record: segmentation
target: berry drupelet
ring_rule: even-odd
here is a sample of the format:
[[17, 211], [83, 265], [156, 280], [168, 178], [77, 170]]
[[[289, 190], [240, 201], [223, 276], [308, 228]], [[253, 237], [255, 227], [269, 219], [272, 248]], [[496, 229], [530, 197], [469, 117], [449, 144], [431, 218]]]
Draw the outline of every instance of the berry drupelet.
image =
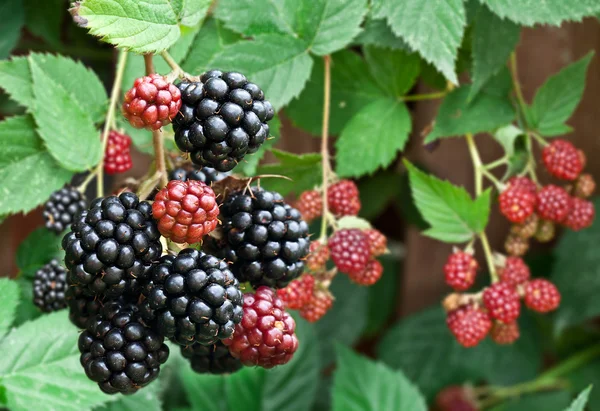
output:
[[193, 370], [197, 373], [203, 374], [208, 373], [217, 375], [234, 373], [242, 368], [242, 363], [231, 355], [228, 348], [222, 342], [218, 341], [213, 345], [208, 346], [197, 344], [181, 347], [181, 352], [184, 358], [188, 359]]
[[212, 183], [220, 181], [227, 177], [230, 173], [219, 172], [213, 168], [207, 167], [197, 168], [199, 169], [188, 167], [180, 167], [169, 171], [169, 180], [175, 180], [184, 181], [193, 180], [202, 182], [210, 186]]
[[69, 186], [67, 186], [53, 193], [45, 204], [43, 213], [46, 228], [56, 233], [60, 234], [73, 222], [76, 215], [87, 208], [87, 202], [84, 195], [76, 189]]
[[348, 274], [359, 274], [366, 268], [371, 256], [370, 251], [369, 237], [362, 231], [358, 229], [342, 229], [337, 231], [329, 238], [328, 243], [332, 259], [339, 271]]

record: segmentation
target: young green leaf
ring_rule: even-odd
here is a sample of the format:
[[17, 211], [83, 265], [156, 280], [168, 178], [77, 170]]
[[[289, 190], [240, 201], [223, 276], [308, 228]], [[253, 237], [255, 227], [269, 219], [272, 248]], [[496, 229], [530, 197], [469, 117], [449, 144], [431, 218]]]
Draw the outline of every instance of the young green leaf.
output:
[[587, 68], [593, 56], [593, 52], [591, 52], [578, 61], [564, 68], [558, 73], [548, 78], [536, 93], [531, 108], [531, 119], [533, 122], [532, 126], [537, 129], [540, 134], [546, 136], [553, 136], [565, 129], [563, 123], [569, 119], [580, 101], [585, 87], [585, 81]]
[[0, 5], [0, 16], [11, 16], [3, 21], [2, 34], [0, 38], [0, 59], [3, 59], [9, 56], [12, 50], [16, 45], [21, 35], [21, 29], [24, 23], [25, 19], [22, 0], [5, 0]]
[[580, 393], [577, 397], [565, 411], [584, 411], [585, 408], [588, 401], [589, 396], [593, 386], [589, 386], [589, 387]]
[[[10, 214], [20, 212], [27, 212], [46, 201], [52, 192], [58, 189], [71, 179], [72, 173], [60, 167], [44, 148], [42, 142], [35, 132], [33, 119], [28, 116], [16, 116], [0, 122], [0, 139], [3, 145], [3, 149], [0, 153], [0, 179], [2, 183], [4, 195], [0, 197], [0, 215]], [[23, 175], [28, 177], [25, 185]]]
[[600, 3], [596, 0], [579, 0], [575, 1], [555, 0], [546, 0], [542, 2], [538, 0], [480, 0], [496, 14], [503, 18], [507, 18], [521, 25], [530, 26], [537, 24], [548, 24], [558, 26], [564, 21], [579, 21], [586, 16], [592, 16], [600, 12]]
[[25, 240], [18, 247], [16, 255], [16, 262], [17, 266], [24, 276], [32, 278], [37, 270], [55, 258], [61, 261], [64, 256], [64, 251], [61, 244], [62, 236], [55, 234], [44, 228], [39, 228], [30, 233]]
[[364, 25], [363, 31], [356, 37], [355, 42], [362, 45], [369, 45], [397, 50], [402, 50], [408, 53], [411, 51], [410, 47], [402, 38], [395, 35], [385, 19], [376, 19], [368, 18]]
[[485, 7], [481, 7], [474, 24], [472, 47], [473, 68], [472, 73], [473, 82], [470, 93], [469, 100], [475, 97], [488, 80], [498, 73], [505, 65], [511, 53], [518, 43], [520, 35], [520, 27], [509, 20], [502, 19], [492, 13]]
[[375, 0], [373, 4], [373, 18], [386, 18], [395, 34], [401, 37], [426, 60], [434, 65], [451, 82], [457, 85], [458, 81], [455, 70], [455, 65], [458, 49], [460, 47], [466, 22], [466, 13], [462, 0], [429, 0], [426, 5], [420, 0]]
[[407, 161], [404, 161], [409, 173], [412, 195], [418, 209], [431, 227], [423, 233], [428, 236], [449, 243], [460, 243], [468, 241], [475, 235], [484, 231], [488, 221], [490, 210], [490, 190], [487, 190], [474, 201], [464, 188], [455, 186], [451, 183], [426, 174]]
[[508, 161], [507, 166], [506, 176], [513, 176], [521, 173], [527, 165], [529, 160], [529, 149], [525, 143], [525, 133], [517, 127], [511, 124], [508, 125], [497, 130], [493, 135], [494, 139], [502, 145]]
[[399, 50], [392, 50], [370, 46], [362, 48], [370, 71], [384, 93], [392, 97], [399, 97], [403, 96], [414, 86], [420, 71], [420, 57], [415, 53], [409, 53]]
[[[339, 175], [346, 177], [353, 176], [357, 177], [375, 172], [378, 168], [389, 166], [396, 157], [398, 152], [404, 149], [407, 142], [412, 128], [410, 115], [404, 103], [388, 98], [381, 98], [366, 106], [353, 117], [344, 128], [336, 142], [336, 170]], [[358, 157], [361, 161], [356, 161]]]
[[333, 393], [333, 405], [332, 410], [337, 411], [353, 410], [376, 411], [400, 410], [427, 411], [427, 405], [418, 390], [405, 376], [401, 371], [394, 371], [382, 364], [358, 355], [341, 345], [337, 345], [337, 368], [334, 374]]
[[111, 399], [99, 390], [98, 385], [87, 378], [79, 362], [79, 351], [77, 347], [79, 332], [68, 320], [65, 310], [46, 315], [12, 330], [0, 344], [0, 350], [3, 354], [0, 360], [0, 377], [6, 390], [7, 407], [13, 410], [29, 410], [33, 408], [43, 410], [57, 409], [77, 411], [99, 405]]
[[318, 153], [310, 153], [298, 155], [277, 150], [272, 150], [272, 154], [280, 161], [276, 164], [267, 164], [258, 167], [257, 175], [268, 174], [288, 177], [272, 177], [261, 179], [261, 186], [267, 189], [279, 192], [283, 195], [286, 195], [293, 191], [297, 193], [310, 189], [321, 183], [321, 155]]
[[19, 304], [20, 294], [20, 289], [16, 281], [11, 280], [7, 278], [1, 278], [0, 281], [0, 338], [2, 338], [9, 330], [15, 318], [16, 310]]

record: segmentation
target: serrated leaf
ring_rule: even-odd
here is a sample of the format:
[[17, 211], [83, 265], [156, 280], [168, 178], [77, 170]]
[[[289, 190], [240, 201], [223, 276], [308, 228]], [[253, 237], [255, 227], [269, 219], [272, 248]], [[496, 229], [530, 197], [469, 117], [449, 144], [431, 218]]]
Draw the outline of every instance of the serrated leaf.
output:
[[564, 21], [579, 21], [586, 16], [590, 16], [600, 13], [600, 4], [595, 0], [579, 0], [575, 1], [553, 0], [546, 0], [542, 2], [535, 0], [479, 0], [484, 3], [496, 14], [503, 18], [507, 18], [521, 25], [532, 26], [539, 23], [540, 24], [560, 25]]
[[258, 165], [268, 151], [270, 151], [279, 139], [280, 135], [281, 122], [276, 114], [273, 119], [269, 122], [270, 134], [270, 138], [261, 146], [257, 152], [246, 156], [242, 162], [236, 166], [236, 171], [246, 176], [256, 176]]
[[[348, 121], [365, 106], [374, 101], [381, 99], [384, 95], [369, 71], [366, 62], [356, 53], [348, 50], [344, 50], [332, 55], [331, 72], [330, 133], [335, 135], [339, 134]], [[324, 72], [324, 65], [322, 59], [316, 59], [310, 79], [301, 94], [286, 107], [286, 113], [292, 120], [295, 125], [315, 135], [321, 135], [323, 102]]]
[[442, 241], [450, 243], [459, 243], [468, 241], [475, 235], [484, 231], [487, 224], [490, 211], [490, 189], [485, 191], [477, 199], [473, 200], [464, 188], [455, 186], [451, 183], [426, 174], [418, 169], [407, 161], [405, 161], [409, 174], [412, 195], [417, 207], [425, 219], [431, 226], [424, 234]]
[[580, 393], [577, 397], [565, 411], [583, 411], [585, 408], [588, 401], [589, 396], [593, 386], [589, 386], [589, 387]]
[[[341, 176], [347, 177], [352, 176], [358, 177], [367, 174], [371, 174], [381, 167], [388, 167], [396, 157], [398, 152], [404, 149], [412, 127], [410, 115], [404, 103], [386, 98], [382, 98], [371, 103], [358, 112], [345, 126], [336, 142], [336, 172]], [[362, 160], [357, 162], [357, 157]]]
[[409, 53], [411, 50], [408, 44], [400, 37], [396, 36], [385, 19], [376, 19], [368, 18], [365, 23], [362, 32], [356, 37], [355, 42], [362, 45], [369, 45], [397, 50], [402, 50]]
[[14, 57], [10, 60], [6, 60], [0, 61], [0, 87], [5, 90], [11, 99], [23, 106], [30, 107], [33, 102], [33, 97], [32, 82], [29, 67], [28, 59], [25, 57]]
[[32, 278], [37, 270], [55, 258], [61, 261], [64, 256], [64, 251], [61, 246], [62, 236], [55, 234], [44, 228], [38, 228], [29, 234], [25, 240], [19, 246], [16, 255], [16, 264], [20, 271], [26, 276]]
[[[35, 97], [35, 102], [32, 110], [37, 126], [37, 131], [44, 141], [50, 153], [63, 167], [72, 171], [82, 171], [93, 168], [99, 161], [102, 155], [102, 147], [99, 135], [90, 116], [73, 96], [50, 76], [49, 72], [44, 71], [35, 57], [30, 56], [29, 60], [32, 76], [34, 80], [33, 88]], [[57, 107], [60, 107], [60, 116], [57, 116]]]
[[239, 42], [228, 46], [212, 60], [211, 64], [213, 68], [229, 71], [239, 71], [244, 73], [249, 79], [257, 84], [263, 89], [265, 96], [277, 110], [287, 104], [290, 100], [299, 95], [309, 77], [313, 63], [312, 59], [308, 54], [305, 44], [301, 41], [292, 37], [277, 35], [261, 35], [251, 41]]
[[20, 293], [20, 289], [16, 281], [11, 280], [7, 278], [1, 278], [0, 281], [0, 338], [2, 338], [9, 330], [15, 318], [17, 306], [19, 305]]
[[462, 0], [429, 0], [425, 3], [421, 0], [378, 0], [373, 3], [373, 17], [378, 18], [386, 18], [395, 34], [401, 37], [426, 60], [431, 63], [451, 82], [457, 85], [458, 81], [455, 70], [455, 64], [457, 53], [463, 37], [464, 28], [466, 24], [466, 13]]
[[173, 3], [177, 12], [177, 17], [182, 25], [190, 27], [197, 25], [205, 16], [212, 2], [211, 0], [174, 0]]
[[321, 157], [319, 153], [310, 153], [298, 155], [277, 150], [272, 150], [273, 155], [280, 161], [276, 164], [267, 164], [258, 167], [257, 174], [260, 175], [267, 174], [285, 176], [289, 179], [281, 178], [263, 178], [261, 181], [261, 186], [273, 191], [286, 195], [292, 191], [298, 193], [312, 188], [321, 183]]
[[21, 36], [21, 29], [24, 23], [25, 19], [22, 0], [5, 0], [0, 5], [0, 16], [11, 16], [3, 20], [2, 35], [0, 38], [0, 59], [3, 59], [9, 56]]
[[403, 96], [414, 86], [420, 71], [420, 59], [416, 53], [409, 53], [399, 50], [392, 50], [370, 46], [363, 49], [369, 69], [373, 77], [377, 82], [384, 93], [393, 97], [399, 97]]
[[470, 100], [477, 94], [486, 83], [504, 67], [511, 53], [518, 43], [520, 36], [520, 27], [509, 20], [505, 20], [492, 13], [485, 7], [481, 7], [474, 24], [472, 46], [473, 69], [472, 74], [473, 82], [471, 88], [469, 99]]
[[77, 345], [79, 331], [68, 320], [66, 310], [43, 316], [12, 330], [0, 344], [0, 350], [4, 353], [0, 358], [0, 377], [6, 390], [7, 405], [12, 410], [53, 410], [57, 409], [78, 411], [104, 403], [112, 399], [100, 391], [97, 384], [88, 379], [79, 362], [79, 352]]
[[569, 119], [580, 101], [585, 87], [585, 81], [587, 68], [592, 58], [594, 53], [590, 52], [584, 57], [578, 61], [564, 68], [558, 73], [550, 77], [546, 81], [537, 91], [530, 110], [531, 119], [533, 123], [532, 126], [538, 130], [541, 135], [553, 136], [565, 129], [563, 123]]
[[[44, 148], [42, 142], [35, 132], [33, 120], [28, 116], [16, 116], [0, 122], [0, 140], [3, 146], [0, 155], [0, 181], [2, 181], [2, 194], [0, 198], [0, 215], [22, 212], [27, 212], [46, 201], [52, 192], [58, 189], [71, 179], [72, 173], [61, 168]], [[27, 184], [23, 184], [23, 175], [27, 175]]]
[[394, 371], [382, 364], [358, 355], [343, 346], [337, 345], [337, 368], [334, 374], [333, 393], [333, 405], [332, 410], [337, 411], [355, 410], [374, 411], [402, 410], [421, 411], [426, 411], [427, 407], [423, 398], [418, 390], [404, 375], [401, 371]]
[[66, 15], [66, 6], [63, 0], [46, 0], [41, 2], [36, 0], [24, 0], [25, 18], [27, 29], [33, 34], [42, 38], [51, 45], [60, 45], [61, 26], [63, 19]]
[[164, 51], [176, 42], [180, 35], [179, 18], [174, 8], [175, 3], [181, 4], [182, 0], [148, 0], [141, 2], [134, 0], [85, 0], [75, 7], [74, 11], [79, 19], [85, 19], [84, 27], [88, 28], [91, 34], [100, 37], [105, 41], [122, 48], [128, 49], [140, 54]]
[[262, 2], [259, 8], [254, 0], [220, 0], [215, 11], [215, 17], [224, 22], [225, 26], [234, 31], [250, 36], [254, 36], [264, 34], [272, 34], [276, 33], [297, 36], [300, 22], [295, 20], [295, 15], [301, 10], [302, 2], [295, 0], [284, 0], [277, 2]]

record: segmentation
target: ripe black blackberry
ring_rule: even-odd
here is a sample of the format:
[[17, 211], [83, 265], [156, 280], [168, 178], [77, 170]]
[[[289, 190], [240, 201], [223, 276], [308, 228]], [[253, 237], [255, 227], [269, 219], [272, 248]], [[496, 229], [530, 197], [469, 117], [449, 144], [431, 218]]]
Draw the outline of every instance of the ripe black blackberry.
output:
[[63, 239], [62, 244], [65, 251], [65, 263], [69, 270], [68, 285], [78, 285], [83, 287], [85, 294], [102, 298], [114, 298], [122, 295], [126, 292], [135, 293], [139, 282], [146, 278], [153, 262], [160, 258], [162, 251], [159, 233], [156, 222], [152, 217], [152, 206], [146, 201], [140, 201], [134, 193], [126, 192], [119, 195], [96, 199], [91, 205], [90, 209], [82, 212], [76, 219], [69, 232]]
[[70, 186], [67, 186], [53, 193], [45, 204], [44, 207], [43, 215], [46, 222], [45, 225], [48, 229], [59, 234], [63, 232], [74, 220], [75, 216], [80, 212], [86, 209], [87, 203], [84, 195], [76, 189]]
[[203, 182], [210, 186], [213, 182], [217, 182], [227, 177], [230, 173], [219, 172], [213, 168], [207, 167], [203, 167], [199, 169], [194, 168], [190, 169], [184, 167], [180, 167], [173, 170], [169, 173], [169, 180], [177, 180], [181, 181], [194, 180]]
[[95, 317], [100, 311], [102, 307], [102, 304], [99, 300], [92, 296], [86, 295], [83, 288], [79, 286], [73, 285], [67, 288], [65, 298], [67, 306], [69, 310], [69, 318], [72, 323], [79, 328], [82, 329], [86, 328], [89, 319]]
[[59, 264], [58, 260], [54, 259], [51, 262], [45, 265], [36, 272], [33, 283], [33, 300], [35, 305], [43, 312], [50, 312], [59, 310], [66, 307], [65, 296], [65, 292], [67, 288], [66, 277], [67, 273], [66, 269]]
[[183, 81], [176, 86], [181, 90], [183, 104], [173, 122], [176, 144], [182, 151], [190, 153], [192, 161], [198, 165], [212, 167], [219, 171], [224, 172], [232, 170], [245, 155], [256, 152], [269, 136], [269, 127], [266, 123], [274, 117], [274, 111], [269, 101], [265, 100], [262, 90], [255, 84], [249, 82], [243, 74], [235, 72], [222, 72], [215, 69], [202, 74], [200, 82]]
[[228, 264], [216, 257], [194, 249], [183, 249], [177, 256], [165, 256], [153, 267], [149, 281], [142, 291], [146, 298], [140, 306], [141, 316], [162, 335], [181, 345], [190, 345], [196, 343], [211, 345], [222, 339], [230, 337], [235, 327], [242, 319], [243, 296], [237, 280], [229, 269]]
[[276, 288], [282, 288], [301, 275], [305, 267], [304, 260], [308, 254], [310, 246], [307, 223], [303, 220], [299, 211], [284, 202], [283, 197], [278, 193], [254, 188], [248, 193], [236, 193], [228, 196], [221, 207], [221, 216], [225, 236], [218, 246], [226, 259], [233, 262], [232, 270], [240, 282], [250, 281], [254, 287], [265, 285]]
[[181, 347], [181, 352], [183, 356], [189, 360], [192, 368], [196, 373], [225, 374], [233, 373], [242, 368], [242, 363], [231, 355], [228, 347], [219, 341], [211, 346], [207, 346], [199, 344], [195, 344], [190, 346]]
[[97, 382], [101, 390], [108, 394], [122, 393], [131, 394], [156, 379], [160, 371], [160, 366], [168, 359], [169, 349], [164, 343], [164, 339], [151, 329], [145, 326], [140, 318], [135, 305], [116, 302], [111, 302], [104, 305], [100, 313], [94, 319], [90, 320], [85, 331], [80, 335], [78, 344], [81, 355], [80, 361], [88, 377], [93, 381]]

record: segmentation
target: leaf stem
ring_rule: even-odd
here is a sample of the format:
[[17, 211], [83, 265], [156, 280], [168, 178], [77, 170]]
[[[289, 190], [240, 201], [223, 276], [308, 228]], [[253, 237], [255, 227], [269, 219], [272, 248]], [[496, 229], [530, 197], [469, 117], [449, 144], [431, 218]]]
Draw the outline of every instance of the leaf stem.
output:
[[477, 198], [480, 195], [482, 191], [483, 180], [482, 175], [482, 162], [477, 149], [472, 133], [467, 133], [465, 136], [467, 144], [473, 164], [475, 176], [475, 194]]
[[513, 51], [510, 57], [510, 69], [513, 86], [521, 114], [522, 122], [527, 126], [526, 105], [519, 80], [518, 73], [518, 67], [516, 53], [517, 52]]
[[181, 72], [182, 74], [183, 70], [181, 68], [168, 52], [166, 50], [162, 52], [161, 51], [161, 56], [165, 61], [171, 68], [174, 71]]
[[401, 97], [400, 100], [406, 102], [415, 101], [430, 100], [444, 98], [448, 93], [448, 91], [444, 91], [440, 92], [429, 93], [410, 95]]
[[331, 170], [328, 147], [329, 128], [330, 106], [331, 78], [331, 58], [328, 54], [323, 57], [324, 63], [324, 94], [322, 128], [321, 140], [322, 184], [322, 197], [323, 207], [320, 240], [322, 242], [326, 241], [329, 216], [328, 200], [327, 195], [329, 179], [329, 174]]
[[505, 157], [503, 157], [499, 159], [484, 165], [483, 168], [487, 170], [490, 170], [500, 166], [504, 165], [508, 163], [508, 159]]
[[478, 235], [481, 241], [489, 271], [490, 277], [492, 283], [496, 283], [498, 281], [498, 277], [495, 266], [491, 249], [487, 236], [484, 231]]

